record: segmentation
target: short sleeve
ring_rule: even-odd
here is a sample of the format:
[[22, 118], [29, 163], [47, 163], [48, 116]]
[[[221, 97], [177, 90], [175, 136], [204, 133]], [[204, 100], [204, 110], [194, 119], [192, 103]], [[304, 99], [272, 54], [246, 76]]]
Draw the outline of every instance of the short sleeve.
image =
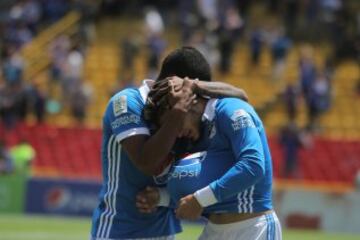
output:
[[140, 94], [136, 94], [136, 90], [128, 91], [125, 90], [119, 93], [112, 98], [107, 108], [106, 113], [106, 119], [111, 129], [112, 133], [116, 136], [116, 140], [119, 142], [129, 137], [137, 135], [150, 135], [150, 132], [142, 116], [142, 112], [144, 104], [140, 96]]

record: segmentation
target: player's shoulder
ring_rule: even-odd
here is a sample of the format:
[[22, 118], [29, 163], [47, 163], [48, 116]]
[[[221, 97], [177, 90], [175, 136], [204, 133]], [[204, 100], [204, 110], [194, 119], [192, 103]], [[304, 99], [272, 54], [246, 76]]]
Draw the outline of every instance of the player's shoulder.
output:
[[253, 122], [258, 126], [262, 125], [261, 120], [253, 107], [249, 103], [237, 98], [224, 98], [218, 100], [216, 108], [217, 121], [225, 123], [225, 122], [229, 121], [233, 122], [238, 120], [239, 119], [249, 119]]
[[231, 114], [235, 111], [241, 110], [250, 114], [251, 114], [255, 111], [254, 109], [249, 103], [237, 98], [225, 98], [221, 99], [218, 99], [216, 106], [216, 110], [218, 114], [223, 114], [227, 115]]
[[128, 112], [129, 111], [134, 112], [141, 112], [144, 105], [143, 101], [139, 92], [138, 89], [134, 88], [127, 88], [120, 91], [113, 96], [111, 98], [108, 103], [107, 110], [108, 113], [112, 111], [115, 117]]
[[125, 98], [129, 101], [136, 101], [141, 100], [141, 96], [138, 90], [139, 89], [133, 88], [126, 88], [122, 90], [121, 90], [111, 97], [110, 102], [113, 102], [121, 98]]

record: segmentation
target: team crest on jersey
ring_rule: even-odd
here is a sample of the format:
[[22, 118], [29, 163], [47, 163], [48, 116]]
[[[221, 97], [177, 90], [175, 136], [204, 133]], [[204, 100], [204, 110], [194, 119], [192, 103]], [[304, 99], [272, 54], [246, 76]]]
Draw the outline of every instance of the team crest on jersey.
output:
[[231, 117], [232, 122], [232, 126], [235, 131], [245, 128], [254, 128], [255, 126], [250, 116], [245, 110], [241, 109], [234, 111], [233, 115]]
[[118, 116], [122, 114], [127, 112], [127, 96], [123, 95], [121, 95], [114, 100], [113, 105], [113, 111], [115, 116]]

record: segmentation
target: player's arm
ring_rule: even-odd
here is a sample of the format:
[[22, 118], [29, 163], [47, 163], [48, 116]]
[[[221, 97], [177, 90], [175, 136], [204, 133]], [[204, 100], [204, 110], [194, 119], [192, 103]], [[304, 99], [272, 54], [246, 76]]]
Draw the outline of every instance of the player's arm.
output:
[[146, 174], [151, 175], [155, 175], [163, 162], [166, 158], [171, 150], [181, 129], [182, 124], [185, 116], [185, 113], [177, 109], [171, 109], [167, 114], [165, 123], [161, 127], [155, 134], [151, 136], [147, 135], [138, 135], [124, 139], [121, 143], [124, 149], [132, 161], [140, 170]]
[[223, 82], [219, 82], [195, 81], [195, 87], [194, 92], [200, 95], [204, 96], [208, 96], [212, 98], [232, 97], [241, 99], [245, 101], [248, 101], [248, 97], [245, 91], [244, 90], [231, 85]]
[[[142, 109], [140, 110], [135, 108], [133, 113], [141, 119], [132, 127], [127, 126], [128, 130], [118, 134], [120, 140], [123, 148], [137, 168], [146, 174], [150, 175], [154, 175], [167, 157], [179, 134], [183, 124], [185, 116], [190, 107], [194, 97], [191, 90], [189, 82], [186, 82], [181, 90], [177, 91], [172, 90], [168, 94], [175, 103], [170, 110], [165, 113], [164, 122], [157, 132], [151, 136], [149, 136], [149, 132], [142, 117]], [[146, 129], [140, 131], [135, 129]], [[129, 105], [129, 110], [128, 115], [131, 110]]]
[[220, 128], [231, 143], [232, 150], [236, 159], [235, 165], [231, 168], [219, 179], [211, 183], [209, 186], [197, 191], [194, 195], [202, 207], [205, 207], [225, 200], [245, 190], [258, 182], [265, 175], [265, 162], [261, 140], [260, 136], [251, 116], [241, 108], [236, 109], [236, 107], [232, 106], [222, 112], [219, 117], [219, 121], [222, 126]]
[[[248, 102], [248, 96], [244, 90], [223, 82], [211, 82], [207, 81], [191, 80], [192, 86], [192, 91], [196, 94], [213, 98], [232, 97], [241, 99]], [[155, 101], [159, 101], [166, 95], [170, 88], [175, 88], [175, 90], [181, 89], [184, 83], [188, 78], [183, 79], [175, 76], [156, 82], [152, 90], [149, 95]]]

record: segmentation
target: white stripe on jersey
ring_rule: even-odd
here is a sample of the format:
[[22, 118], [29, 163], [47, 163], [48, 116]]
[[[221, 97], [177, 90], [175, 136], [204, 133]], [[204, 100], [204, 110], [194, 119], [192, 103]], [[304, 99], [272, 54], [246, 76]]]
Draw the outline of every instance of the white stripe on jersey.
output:
[[250, 201], [249, 202], [249, 212], [252, 213], [253, 211], [253, 205], [252, 207], [253, 203], [253, 195], [255, 187], [256, 186], [252, 186], [250, 192], [249, 197]]
[[237, 196], [238, 202], [238, 212], [241, 213], [242, 213], [242, 200], [241, 202], [242, 196], [244, 192], [240, 192], [240, 194], [239, 192]]
[[98, 237], [102, 238], [104, 235], [109, 216], [112, 212], [111, 199], [115, 185], [115, 179], [116, 157], [115, 153], [118, 145], [116, 141], [115, 142], [115, 138], [113, 135], [109, 138], [107, 149], [108, 147], [108, 152], [107, 156], [108, 160], [108, 189], [105, 195], [104, 194], [105, 210], [102, 214], [101, 213], [100, 220], [97, 232], [97, 237]]
[[114, 210], [111, 216], [110, 217], [110, 221], [106, 235], [107, 238], [109, 238], [110, 232], [111, 226], [112, 228], [113, 219], [116, 214], [116, 199], [119, 182], [120, 169], [121, 161], [121, 145], [116, 142], [114, 143], [118, 146], [117, 151], [117, 156], [114, 157], [114, 161], [118, 164], [116, 164], [115, 183], [115, 187], [113, 201], [113, 210]]
[[114, 195], [116, 195], [116, 193], [114, 190], [117, 180], [115, 173], [117, 166], [116, 156], [117, 157], [116, 151], [118, 150], [118, 145], [116, 140], [114, 140], [111, 149], [112, 149], [111, 152], [112, 153], [111, 162], [109, 166], [110, 167], [111, 165], [112, 169], [112, 184], [111, 191], [109, 195], [109, 202], [108, 200], [109, 206], [109, 210], [105, 216], [105, 221], [104, 228], [102, 231], [102, 236], [105, 237], [104, 235], [107, 234], [107, 230], [110, 217], [115, 210], [112, 201], [114, 199]]
[[245, 190], [244, 195], [243, 193], [243, 198], [241, 199], [243, 208], [243, 212], [246, 213], [248, 212], [246, 205], [247, 205], [247, 198], [248, 190]]
[[108, 167], [108, 172], [107, 177], [108, 175], [108, 181], [107, 183], [108, 187], [107, 191], [104, 195], [105, 209], [105, 211], [101, 214], [99, 223], [96, 236], [99, 237], [101, 237], [101, 231], [103, 227], [104, 219], [106, 213], [108, 209], [107, 210], [107, 206], [109, 206], [107, 199], [111, 189], [111, 181], [110, 183], [111, 178], [110, 173], [111, 175], [111, 167], [110, 169], [111, 161], [111, 157], [110, 159], [111, 153], [111, 148], [114, 136], [112, 135], [109, 139], [107, 145], [108, 145], [107, 147], [108, 153], [107, 151]]
[[241, 213], [252, 213], [253, 211], [253, 201], [254, 203], [253, 196], [255, 186], [253, 186], [249, 189], [246, 189], [245, 191], [238, 193], [237, 197], [238, 201], [238, 212]]

